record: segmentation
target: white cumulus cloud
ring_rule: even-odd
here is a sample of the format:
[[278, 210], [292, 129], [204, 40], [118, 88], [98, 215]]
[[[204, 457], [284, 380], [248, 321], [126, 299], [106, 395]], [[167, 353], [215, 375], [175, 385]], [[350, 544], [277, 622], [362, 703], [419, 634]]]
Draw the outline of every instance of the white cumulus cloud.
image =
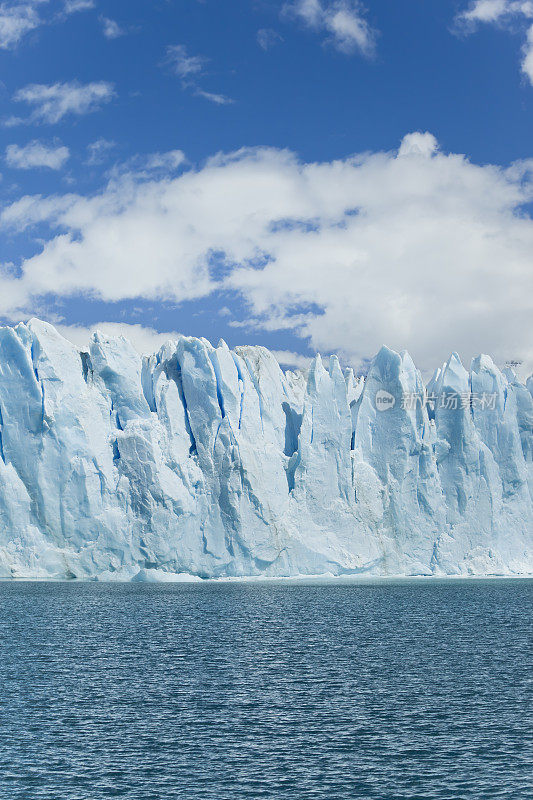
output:
[[213, 158], [200, 168], [189, 166], [177, 174], [120, 173], [96, 196], [63, 195], [22, 197], [2, 212], [0, 226], [30, 233], [32, 223], [48, 223], [51, 232], [39, 253], [0, 275], [0, 313], [14, 317], [34, 312], [39, 297], [53, 293], [62, 297], [81, 295], [109, 302], [137, 298], [179, 301], [200, 299], [220, 290], [240, 294], [248, 311], [241, 323], [260, 331], [287, 330], [306, 340], [314, 351], [337, 352], [356, 365], [385, 343], [398, 350], [408, 349], [422, 369], [444, 360], [452, 349], [467, 358], [480, 351], [490, 352], [497, 360], [519, 359], [533, 366], [533, 344], [529, 335], [533, 310], [533, 221], [526, 209], [533, 200], [533, 160], [504, 167], [474, 164], [461, 154], [443, 153], [430, 133], [408, 134], [396, 151], [364, 153], [331, 162], [303, 163], [291, 152], [272, 149], [247, 149]]
[[513, 28], [517, 26], [525, 31], [526, 40], [522, 48], [521, 70], [533, 86], [533, 25], [528, 21], [533, 19], [533, 0], [476, 0], [456, 16], [456, 22], [457, 30], [466, 33], [471, 33], [476, 30], [479, 24], [492, 24], [504, 28]]
[[14, 47], [18, 44], [25, 34], [39, 26], [42, 22], [37, 9], [43, 0], [30, 0], [27, 2], [4, 2], [0, 3], [0, 49], [9, 49]]
[[308, 27], [326, 35], [326, 40], [333, 44], [339, 51], [349, 54], [357, 51], [367, 56], [371, 55], [375, 50], [376, 31], [371, 28], [366, 19], [366, 10], [358, 0], [334, 0], [328, 3], [321, 0], [292, 0], [284, 5], [283, 9], [285, 16], [291, 16], [302, 21]]
[[83, 84], [74, 81], [65, 83], [45, 84], [31, 84], [17, 91], [13, 98], [15, 102], [25, 103], [33, 109], [27, 122], [55, 124], [62, 120], [66, 115], [83, 115], [97, 110], [104, 104], [109, 102], [115, 95], [113, 84], [103, 81]]
[[527, 77], [532, 86], [533, 84], [533, 25], [528, 28], [526, 42], [523, 48], [523, 57], [521, 66], [523, 72]]
[[166, 50], [166, 63], [181, 79], [186, 79], [193, 75], [197, 76], [202, 74], [207, 63], [207, 58], [200, 55], [189, 55], [186, 47], [180, 44], [168, 46]]
[[473, 23], [482, 22], [495, 22], [499, 20], [506, 14], [509, 3], [508, 0], [476, 0], [465, 10], [459, 14], [459, 19], [464, 21]]
[[284, 350], [271, 350], [272, 353], [280, 365], [287, 368], [304, 370], [309, 368], [312, 358], [292, 351]]
[[88, 156], [87, 164], [92, 165], [103, 164], [109, 156], [111, 152], [116, 146], [115, 142], [101, 137], [87, 146]]
[[399, 156], [416, 155], [420, 155], [428, 157], [434, 154], [438, 148], [438, 143], [435, 137], [429, 132], [414, 132], [406, 135], [403, 139], [399, 149]]
[[70, 153], [68, 148], [60, 145], [54, 146], [49, 146], [37, 140], [34, 140], [24, 146], [20, 146], [16, 144], [8, 145], [6, 149], [6, 162], [9, 167], [22, 169], [45, 168], [56, 170], [60, 170], [69, 158]]
[[95, 8], [95, 4], [94, 0], [66, 0], [64, 7], [64, 12], [68, 15], [75, 13], [91, 10]]
[[5, 0], [0, 3], [0, 48], [5, 50], [15, 48], [28, 33], [46, 24], [63, 20], [70, 14], [75, 12], [94, 8], [94, 0], [67, 0], [59, 14], [50, 14], [42, 16], [40, 12], [41, 8], [50, 9], [49, 0]]
[[110, 39], [115, 39], [125, 35], [125, 31], [115, 20], [108, 18], [102, 15], [99, 19], [102, 26], [102, 31], [105, 38]]

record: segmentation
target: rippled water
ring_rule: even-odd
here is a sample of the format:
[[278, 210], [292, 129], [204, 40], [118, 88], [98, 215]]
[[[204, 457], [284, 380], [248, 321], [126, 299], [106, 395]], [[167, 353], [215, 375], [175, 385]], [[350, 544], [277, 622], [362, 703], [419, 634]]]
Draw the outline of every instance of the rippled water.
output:
[[0, 798], [12, 800], [97, 800], [101, 798], [211, 800], [253, 798], [345, 800], [440, 798], [444, 800], [532, 797], [531, 670], [531, 581], [493, 580], [342, 585], [252, 584], [125, 585], [65, 583], [2, 583], [0, 629]]

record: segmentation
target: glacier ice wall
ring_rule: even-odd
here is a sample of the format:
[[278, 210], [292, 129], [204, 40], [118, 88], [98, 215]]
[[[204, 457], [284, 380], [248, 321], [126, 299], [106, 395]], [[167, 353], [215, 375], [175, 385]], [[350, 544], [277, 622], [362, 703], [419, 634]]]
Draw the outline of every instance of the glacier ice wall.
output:
[[523, 385], [511, 371], [500, 372], [487, 355], [474, 359], [469, 374], [454, 353], [426, 388], [409, 355], [381, 348], [364, 380], [342, 370], [335, 356], [325, 367], [318, 355], [307, 373], [282, 371], [272, 354], [262, 347], [213, 347], [207, 340], [183, 337], [164, 345], [157, 354], [143, 359], [126, 340], [95, 333], [86, 352], [80, 352], [47, 323], [34, 319], [27, 324], [0, 328], [0, 576], [135, 579], [186, 574], [200, 577], [317, 574], [429, 575], [434, 574], [516, 574], [533, 572], [533, 380]]

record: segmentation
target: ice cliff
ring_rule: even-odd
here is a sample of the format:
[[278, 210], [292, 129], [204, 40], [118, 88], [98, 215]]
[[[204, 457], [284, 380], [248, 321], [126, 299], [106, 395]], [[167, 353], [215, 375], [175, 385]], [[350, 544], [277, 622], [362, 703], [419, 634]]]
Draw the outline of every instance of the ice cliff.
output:
[[307, 373], [283, 372], [273, 356], [263, 347], [213, 347], [207, 340], [183, 337], [165, 344], [157, 354], [143, 359], [125, 339], [95, 334], [86, 351], [80, 352], [47, 323], [36, 321], [0, 329], [0, 576], [138, 579], [184, 574], [202, 577], [315, 574], [508, 574], [533, 572], [533, 380], [524, 386], [510, 370], [502, 374], [487, 355], [474, 359], [469, 374], [454, 353], [426, 388], [409, 355], [381, 348], [364, 380], [342, 370], [334, 356], [326, 367], [317, 356]]

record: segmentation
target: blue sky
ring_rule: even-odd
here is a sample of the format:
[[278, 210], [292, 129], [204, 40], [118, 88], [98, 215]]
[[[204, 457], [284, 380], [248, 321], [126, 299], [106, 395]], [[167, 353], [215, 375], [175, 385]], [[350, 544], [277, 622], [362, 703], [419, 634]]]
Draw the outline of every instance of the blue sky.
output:
[[255, 0], [93, 0], [9, 0], [0, 5], [2, 203], [1, 230], [0, 315], [9, 324], [36, 314], [64, 326], [65, 332], [80, 341], [94, 323], [113, 323], [147, 349], [156, 339], [154, 332], [179, 332], [237, 343], [260, 343], [284, 352], [287, 364], [321, 349], [360, 366], [384, 342], [397, 349], [408, 348], [424, 370], [456, 348], [466, 360], [482, 348], [501, 362], [514, 357], [533, 364], [531, 336], [532, 257], [533, 3], [522, 0], [441, 1]]

